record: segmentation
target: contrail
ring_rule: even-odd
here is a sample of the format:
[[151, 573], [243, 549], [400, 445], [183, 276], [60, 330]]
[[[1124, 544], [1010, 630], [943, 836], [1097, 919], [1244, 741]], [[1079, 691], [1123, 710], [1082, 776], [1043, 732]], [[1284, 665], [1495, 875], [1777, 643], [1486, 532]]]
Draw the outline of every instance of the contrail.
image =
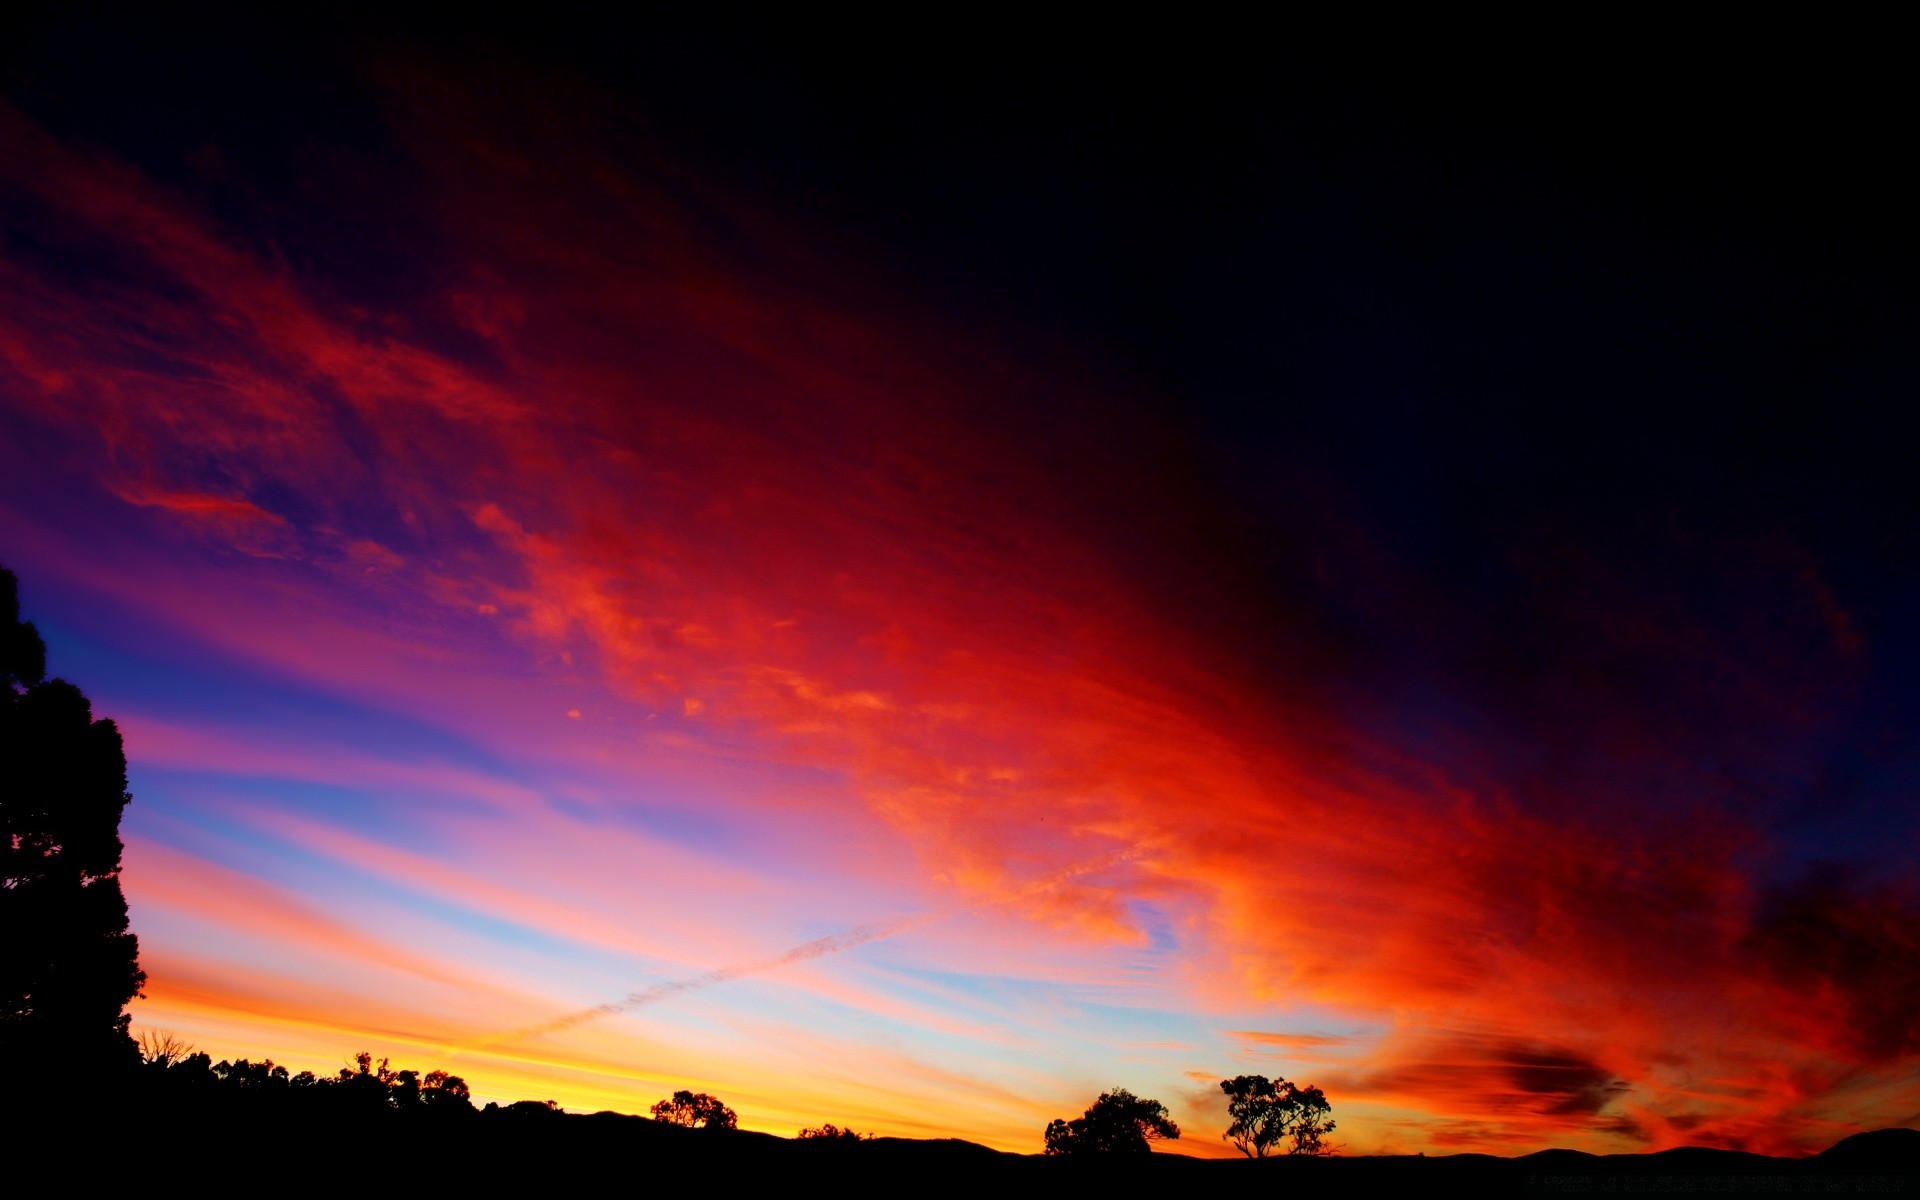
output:
[[646, 1006], [691, 991], [700, 990], [795, 963], [827, 956], [952, 918], [963, 913], [1023, 899], [1048, 891], [1079, 876], [1112, 867], [1140, 856], [1147, 847], [1137, 846], [1063, 869], [998, 900], [946, 908], [919, 917], [878, 924], [867, 924], [803, 943], [775, 957], [754, 963], [720, 968], [684, 979], [657, 984], [630, 993], [621, 1001], [583, 1009], [549, 1021], [498, 1034], [447, 1049], [449, 1057], [467, 1050], [482, 1049], [502, 1042], [557, 1032], [608, 1016]]

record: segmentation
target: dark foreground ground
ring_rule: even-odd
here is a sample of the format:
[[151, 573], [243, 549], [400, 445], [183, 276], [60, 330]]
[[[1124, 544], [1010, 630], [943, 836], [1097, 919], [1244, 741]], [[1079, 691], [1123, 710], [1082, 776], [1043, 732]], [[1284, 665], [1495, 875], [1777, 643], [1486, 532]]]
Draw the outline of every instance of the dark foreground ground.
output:
[[717, 1133], [676, 1128], [628, 1115], [498, 1111], [454, 1114], [309, 1113], [227, 1097], [216, 1103], [171, 1103], [152, 1110], [118, 1105], [39, 1106], [12, 1113], [0, 1142], [0, 1195], [140, 1194], [181, 1184], [222, 1194], [569, 1195], [610, 1189], [631, 1197], [685, 1190], [728, 1196], [749, 1188], [784, 1193], [1022, 1196], [1136, 1195], [1381, 1196], [1642, 1194], [1653, 1195], [1920, 1195], [1920, 1130], [1891, 1129], [1849, 1137], [1819, 1155], [1797, 1160], [1691, 1147], [1644, 1155], [1597, 1156], [1555, 1149], [1510, 1159], [1481, 1155], [1208, 1161], [1167, 1152], [1119, 1162], [1082, 1162], [1002, 1153], [965, 1141], [881, 1139], [857, 1143], [809, 1143], [749, 1132]]

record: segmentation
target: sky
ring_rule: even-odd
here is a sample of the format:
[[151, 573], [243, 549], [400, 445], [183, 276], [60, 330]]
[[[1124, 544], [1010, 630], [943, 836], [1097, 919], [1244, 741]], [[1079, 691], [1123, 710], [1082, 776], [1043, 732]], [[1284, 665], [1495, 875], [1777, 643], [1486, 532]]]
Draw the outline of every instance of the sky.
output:
[[671, 19], [450, 28], [344, 8], [299, 23], [69, 7], [13, 17], [0, 58], [0, 550], [50, 658], [123, 731], [131, 769], [124, 880], [148, 981], [133, 1021], [209, 1050], [329, 1073], [359, 1049], [467, 1077], [479, 1097], [636, 1112], [681, 1087], [720, 1095], [752, 1130], [820, 1124], [1037, 1151], [1044, 1126], [1116, 1086], [1165, 1101], [1191, 1154], [1230, 1155], [1220, 1079], [1253, 1072], [1323, 1087], [1344, 1153], [1656, 1149], [1689, 1143], [1803, 1154], [1858, 1130], [1919, 1122], [1920, 772], [1920, 493], [1911, 474], [1913, 189], [1885, 150], [1910, 89], [1849, 40], [1601, 42], [1589, 60], [1539, 38], [1534, 57], [1432, 56], [1423, 30], [1382, 41], [1297, 30], [1269, 48], [1220, 29], [843, 29]]

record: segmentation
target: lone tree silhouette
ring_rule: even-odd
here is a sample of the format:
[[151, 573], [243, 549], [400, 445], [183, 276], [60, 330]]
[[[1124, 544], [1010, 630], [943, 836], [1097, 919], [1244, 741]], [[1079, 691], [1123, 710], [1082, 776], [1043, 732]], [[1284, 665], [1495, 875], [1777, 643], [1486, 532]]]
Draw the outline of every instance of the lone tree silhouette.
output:
[[1045, 1154], [1050, 1155], [1081, 1156], [1148, 1154], [1151, 1140], [1180, 1138], [1180, 1130], [1169, 1118], [1165, 1106], [1158, 1101], [1136, 1097], [1128, 1090], [1116, 1089], [1099, 1096], [1082, 1117], [1070, 1121], [1057, 1119], [1050, 1123], [1045, 1132]]
[[112, 720], [94, 720], [87, 698], [71, 682], [46, 678], [45, 645], [33, 624], [20, 622], [16, 576], [0, 568], [0, 970], [0, 1060], [21, 1083], [31, 1086], [131, 1071], [139, 1061], [123, 1009], [145, 982], [118, 877], [123, 849], [117, 827], [128, 796], [125, 758], [119, 733]]
[[1331, 1106], [1319, 1088], [1297, 1086], [1283, 1078], [1276, 1081], [1250, 1074], [1221, 1081], [1221, 1088], [1229, 1098], [1229, 1112], [1233, 1122], [1223, 1136], [1250, 1157], [1264, 1157], [1275, 1148], [1291, 1139], [1288, 1154], [1325, 1154], [1324, 1135], [1337, 1127], [1329, 1117]]
[[711, 1095], [682, 1090], [652, 1106], [650, 1112], [656, 1121], [688, 1127], [730, 1131], [736, 1128], [737, 1118], [733, 1110]]

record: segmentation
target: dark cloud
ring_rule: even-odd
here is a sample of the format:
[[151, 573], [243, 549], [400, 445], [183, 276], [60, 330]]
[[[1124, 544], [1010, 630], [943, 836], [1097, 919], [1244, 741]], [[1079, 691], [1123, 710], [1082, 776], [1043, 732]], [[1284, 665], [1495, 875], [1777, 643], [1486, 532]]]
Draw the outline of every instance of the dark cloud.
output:
[[1827, 865], [1765, 893], [1744, 945], [1782, 985], [1809, 994], [1829, 1007], [1832, 1026], [1821, 1032], [1867, 1064], [1902, 1059], [1920, 1053], [1920, 1019], [1916, 1019], [1915, 998], [1920, 996], [1920, 895], [1910, 883], [1871, 879], [1858, 867]]
[[1626, 1084], [1592, 1061], [1566, 1053], [1511, 1047], [1503, 1055], [1505, 1073], [1515, 1088], [1528, 1094], [1549, 1098], [1551, 1102], [1544, 1111], [1551, 1115], [1595, 1115], [1627, 1088]]
[[1523, 1111], [1540, 1116], [1576, 1119], [1595, 1117], [1627, 1090], [1628, 1084], [1602, 1065], [1571, 1049], [1496, 1038], [1458, 1036], [1425, 1045], [1404, 1060], [1342, 1082], [1357, 1092], [1375, 1094], [1410, 1094], [1444, 1099], [1452, 1110], [1496, 1114]]

